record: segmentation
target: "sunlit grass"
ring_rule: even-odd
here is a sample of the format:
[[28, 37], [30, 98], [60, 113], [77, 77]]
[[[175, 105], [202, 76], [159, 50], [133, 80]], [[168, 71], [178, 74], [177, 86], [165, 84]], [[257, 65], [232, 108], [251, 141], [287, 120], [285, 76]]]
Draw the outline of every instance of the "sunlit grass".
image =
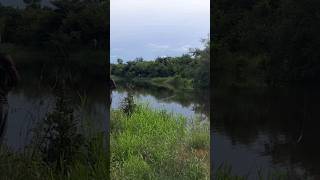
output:
[[[111, 179], [209, 179], [209, 133], [208, 129], [200, 129], [197, 127], [190, 128], [184, 116], [176, 116], [162, 110], [153, 110], [144, 105], [138, 105], [134, 112], [129, 116], [125, 115], [121, 110], [113, 110], [111, 118], [111, 132], [110, 136], [111, 140]], [[195, 136], [194, 140], [191, 136]]]

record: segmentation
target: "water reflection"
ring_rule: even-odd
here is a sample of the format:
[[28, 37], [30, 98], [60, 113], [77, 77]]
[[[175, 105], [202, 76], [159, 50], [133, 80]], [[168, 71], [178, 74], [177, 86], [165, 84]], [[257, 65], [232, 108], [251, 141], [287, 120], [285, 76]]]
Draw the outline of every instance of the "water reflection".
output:
[[[135, 87], [133, 93], [135, 100], [140, 103], [147, 104], [154, 109], [162, 109], [166, 110], [171, 113], [182, 115], [190, 119], [199, 118], [203, 120], [208, 120], [208, 113], [209, 115], [208, 107], [209, 101], [201, 99], [201, 95], [194, 92], [179, 93], [165, 89], [157, 88], [150, 86], [146, 87]], [[120, 86], [113, 92], [112, 97], [113, 101], [112, 102], [112, 108], [116, 109], [120, 107], [122, 102], [123, 98], [127, 96], [128, 90], [125, 88]]]
[[[42, 121], [48, 112], [51, 112], [55, 104], [56, 96], [54, 92], [59, 73], [61, 72], [58, 66], [54, 66], [56, 62], [45, 60], [40, 60], [42, 61], [31, 63], [18, 63], [17, 66], [22, 78], [18, 87], [9, 94], [9, 100], [10, 108], [9, 113], [7, 134], [5, 136], [5, 140], [8, 147], [14, 150], [22, 150], [32, 141], [33, 130], [38, 122]], [[107, 131], [107, 119], [108, 115], [106, 99], [107, 99], [106, 88], [104, 78], [100, 76], [106, 72], [100, 67], [93, 70], [96, 65], [88, 64], [88, 67], [79, 67], [83, 65], [75, 64], [69, 64], [66, 67], [70, 73], [68, 84], [70, 90], [66, 92], [71, 100], [72, 106], [75, 110], [75, 115], [81, 120], [92, 121], [92, 127], [102, 131]]]
[[318, 134], [319, 105], [320, 96], [317, 88], [302, 89], [296, 88], [284, 89], [286, 88], [279, 88], [277, 89], [229, 89], [217, 90], [214, 99], [214, 112], [212, 126], [213, 131], [211, 136], [215, 139], [212, 144], [215, 168], [222, 163], [226, 163], [232, 166], [232, 167], [237, 174], [245, 175], [249, 172], [256, 173], [255, 169], [263, 168], [266, 172], [273, 169], [279, 170], [281, 168], [289, 171], [296, 176], [302, 173], [304, 177], [311, 176], [318, 177], [320, 172], [320, 156], [318, 153], [320, 149], [320, 143], [315, 139]]

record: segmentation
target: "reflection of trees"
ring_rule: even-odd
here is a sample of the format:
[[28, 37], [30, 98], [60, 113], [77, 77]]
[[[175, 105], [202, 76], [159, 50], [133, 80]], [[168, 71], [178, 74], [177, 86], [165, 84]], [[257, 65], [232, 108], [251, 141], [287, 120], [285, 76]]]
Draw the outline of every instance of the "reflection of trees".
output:
[[17, 63], [17, 67], [22, 78], [18, 88], [15, 92], [23, 91], [27, 97], [37, 97], [41, 94], [51, 94], [56, 85], [59, 75], [63, 72], [67, 74], [68, 78], [68, 86], [73, 90], [69, 92], [71, 97], [75, 99], [79, 99], [79, 95], [82, 96], [87, 96], [87, 103], [92, 104], [97, 102], [103, 104], [106, 102], [107, 86], [104, 67], [94, 64], [87, 63], [87, 65], [81, 64], [71, 60], [70, 61], [62, 62], [64, 60], [58, 59], [54, 59], [51, 58], [34, 62], [21, 63]]
[[[209, 117], [210, 107], [209, 92], [205, 91], [199, 92], [192, 91], [194, 92], [180, 92], [182, 91], [177, 92], [163, 87], [153, 86], [149, 84], [145, 86], [139, 86], [135, 85], [134, 88], [134, 95], [140, 95], [145, 96], [150, 95], [156, 98], [157, 100], [168, 103], [177, 103], [183, 106], [184, 107], [188, 107], [192, 106], [196, 113], [201, 114], [203, 114]], [[125, 92], [127, 91], [123, 84], [118, 84], [117, 91], [121, 92]]]
[[319, 151], [320, 153], [320, 142], [314, 139], [318, 134], [318, 128], [317, 123], [320, 116], [318, 108], [319, 106], [319, 96], [316, 90], [309, 90], [305, 91], [300, 89], [280, 89], [276, 90], [259, 91], [247, 90], [220, 91], [214, 98], [214, 121], [211, 123], [213, 127], [217, 131], [226, 135], [235, 143], [250, 145], [260, 139], [262, 133], [267, 138], [264, 144], [264, 151], [260, 154], [271, 156], [273, 163], [285, 165], [287, 167], [299, 167], [306, 170], [312, 174], [316, 174], [320, 172], [320, 167], [319, 163], [320, 159]]

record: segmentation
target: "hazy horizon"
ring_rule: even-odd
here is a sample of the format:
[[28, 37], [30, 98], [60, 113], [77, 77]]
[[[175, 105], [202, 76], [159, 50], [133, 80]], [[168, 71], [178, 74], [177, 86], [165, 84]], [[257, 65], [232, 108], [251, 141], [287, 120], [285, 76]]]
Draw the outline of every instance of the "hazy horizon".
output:
[[133, 60], [138, 57], [141, 57], [147, 60], [152, 60], [160, 56], [178, 56], [188, 52], [189, 48], [198, 48], [202, 47], [201, 39], [208, 37], [210, 30], [210, 0], [145, 0], [117, 0], [115, 1], [111, 1], [111, 8], [110, 36], [111, 50], [110, 54], [111, 62], [116, 62], [117, 57], [123, 59], [124, 61]]

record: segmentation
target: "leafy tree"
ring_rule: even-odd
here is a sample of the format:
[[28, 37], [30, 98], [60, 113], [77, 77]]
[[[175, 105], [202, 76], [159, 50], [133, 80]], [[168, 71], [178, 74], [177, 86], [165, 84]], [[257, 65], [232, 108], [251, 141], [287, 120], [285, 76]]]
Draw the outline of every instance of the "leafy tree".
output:
[[117, 63], [122, 65], [123, 64], [123, 60], [119, 58], [117, 59]]
[[186, 82], [185, 79], [191, 80], [194, 82], [193, 84], [195, 88], [209, 88], [210, 66], [210, 42], [208, 39], [203, 41], [205, 45], [205, 49], [195, 49], [189, 52], [191, 54], [184, 54], [178, 57], [159, 57], [152, 61], [146, 61], [141, 58], [137, 58], [133, 61], [129, 61], [125, 64], [121, 63], [113, 64], [111, 69], [111, 73], [116, 76], [123, 77], [128, 79], [145, 78], [156, 78], [160, 77], [164, 78], [168, 77], [172, 77], [173, 81], [178, 82]]

